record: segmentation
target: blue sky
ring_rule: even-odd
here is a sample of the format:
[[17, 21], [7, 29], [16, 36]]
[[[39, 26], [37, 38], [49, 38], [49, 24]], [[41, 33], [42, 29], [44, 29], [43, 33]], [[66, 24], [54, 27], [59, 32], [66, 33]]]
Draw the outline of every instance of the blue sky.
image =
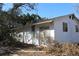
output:
[[74, 11], [76, 4], [72, 4], [64, 3], [66, 4], [62, 3], [64, 4], [59, 3], [61, 4], [56, 3], [58, 4], [54, 3], [44, 4], [46, 3], [42, 4], [39, 4], [38, 9], [38, 14], [44, 17], [44, 16], [50, 18], [59, 16], [69, 14], [74, 13]]
[[[40, 16], [48, 18], [51, 18], [63, 15], [74, 13], [75, 6], [78, 4], [70, 3], [39, 3], [37, 6], [38, 11], [34, 11], [33, 13], [38, 13]], [[6, 4], [3, 9], [6, 10], [12, 7], [12, 5], [10, 4]], [[24, 8], [23, 10], [25, 11]]]

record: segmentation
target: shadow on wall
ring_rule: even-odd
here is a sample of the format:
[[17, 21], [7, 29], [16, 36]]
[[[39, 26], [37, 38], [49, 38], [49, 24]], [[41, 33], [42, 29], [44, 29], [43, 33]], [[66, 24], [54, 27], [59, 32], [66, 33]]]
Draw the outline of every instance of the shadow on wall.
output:
[[42, 31], [41, 31], [37, 34], [33, 32], [29, 31], [28, 32], [24, 32], [24, 36], [23, 35], [23, 32], [17, 33], [17, 38], [16, 36], [17, 40], [19, 40], [21, 42], [23, 42], [23, 37], [24, 37], [24, 42], [24, 43], [37, 45], [42, 44], [47, 45], [48, 44], [52, 44], [52, 42], [54, 38], [54, 30], [44, 30]]
[[23, 42], [23, 37], [24, 37], [24, 42], [24, 43], [31, 44], [39, 45], [38, 42], [38, 40], [33, 37], [33, 33], [31, 32], [24, 32], [24, 36], [23, 35], [23, 32], [19, 32], [21, 33], [18, 33], [16, 38], [18, 39], [16, 40], [20, 40], [18, 41]]

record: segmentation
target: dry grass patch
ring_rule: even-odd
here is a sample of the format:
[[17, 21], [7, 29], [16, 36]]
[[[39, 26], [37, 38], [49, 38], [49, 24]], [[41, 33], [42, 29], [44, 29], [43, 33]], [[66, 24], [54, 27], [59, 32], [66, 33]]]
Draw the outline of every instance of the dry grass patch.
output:
[[55, 45], [51, 45], [51, 48], [47, 48], [50, 50], [48, 50], [48, 54], [55, 55], [59, 56], [57, 55], [63, 56], [61, 55], [68, 56], [73, 56], [77, 55], [75, 56], [79, 55], [79, 45], [77, 44], [71, 44], [67, 43], [63, 44], [56, 43]]

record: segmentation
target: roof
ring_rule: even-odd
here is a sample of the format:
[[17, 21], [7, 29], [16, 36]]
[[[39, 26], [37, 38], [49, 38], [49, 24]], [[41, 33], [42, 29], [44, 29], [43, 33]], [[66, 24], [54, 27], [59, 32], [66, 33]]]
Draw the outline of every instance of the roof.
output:
[[50, 19], [54, 19], [66, 16], [74, 15], [74, 13], [70, 13], [72, 14], [62, 15], [64, 16], [58, 16]]
[[46, 20], [39, 22], [31, 24], [33, 25], [37, 25], [47, 23], [54, 22], [51, 20]]
[[[66, 15], [56, 17], [49, 19], [45, 19], [47, 20], [40, 21], [36, 23], [31, 24], [33, 25], [38, 25], [46, 23], [48, 23], [52, 22], [58, 18], [60, 18], [66, 16], [74, 15], [74, 13]], [[77, 17], [76, 16], [76, 18], [77, 18]]]

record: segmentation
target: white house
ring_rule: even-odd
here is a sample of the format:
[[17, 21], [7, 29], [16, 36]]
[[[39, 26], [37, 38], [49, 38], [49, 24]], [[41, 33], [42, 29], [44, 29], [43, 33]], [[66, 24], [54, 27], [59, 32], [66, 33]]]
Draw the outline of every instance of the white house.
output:
[[24, 38], [25, 42], [38, 45], [43, 44], [48, 44], [50, 42], [52, 45], [53, 40], [57, 41], [61, 43], [65, 42], [70, 43], [79, 43], [79, 21], [74, 14], [68, 14], [70, 15], [66, 15], [57, 17], [47, 20], [42, 21], [35, 23], [34, 23], [30, 26], [27, 28], [26, 26], [27, 30], [25, 30], [26, 34], [25, 35], [25, 40]]

